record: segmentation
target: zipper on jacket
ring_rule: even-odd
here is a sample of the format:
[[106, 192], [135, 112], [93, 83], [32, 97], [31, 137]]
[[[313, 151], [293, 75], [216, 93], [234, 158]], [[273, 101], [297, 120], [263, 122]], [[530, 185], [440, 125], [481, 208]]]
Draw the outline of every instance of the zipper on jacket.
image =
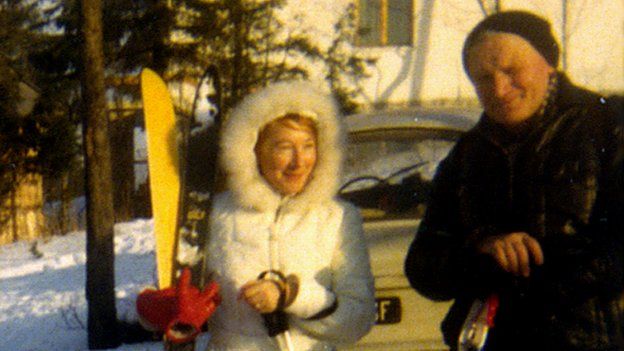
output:
[[281, 201], [275, 212], [274, 218], [269, 230], [269, 270], [281, 270], [278, 253], [279, 255], [278, 227], [280, 222], [282, 211], [283, 206], [286, 201], [288, 201], [288, 197], [284, 197]]

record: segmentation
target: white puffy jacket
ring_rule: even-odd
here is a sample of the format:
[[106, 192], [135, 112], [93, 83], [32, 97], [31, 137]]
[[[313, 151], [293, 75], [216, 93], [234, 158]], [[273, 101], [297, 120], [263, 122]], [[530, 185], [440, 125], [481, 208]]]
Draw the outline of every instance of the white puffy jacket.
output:
[[[229, 191], [217, 196], [211, 216], [211, 234], [207, 248], [208, 266], [221, 286], [223, 301], [210, 321], [211, 350], [279, 350], [276, 341], [269, 338], [260, 315], [237, 297], [240, 287], [245, 283], [256, 278], [261, 272], [271, 269], [298, 276], [300, 283], [299, 293], [294, 301], [286, 310], [290, 327], [289, 331], [295, 350], [332, 350], [335, 345], [355, 342], [366, 334], [374, 323], [375, 313], [373, 280], [360, 215], [355, 207], [334, 198], [339, 180], [339, 170], [342, 157], [343, 133], [334, 101], [307, 83], [299, 82], [276, 83], [247, 97], [232, 113], [223, 128], [221, 144], [222, 162], [228, 177]], [[276, 193], [259, 174], [253, 150], [261, 127], [272, 120], [290, 112], [301, 112], [315, 116], [319, 133], [317, 163], [310, 181], [303, 192], [293, 197], [283, 197]], [[337, 309], [328, 316], [318, 319], [309, 318], [331, 306], [337, 301]]]

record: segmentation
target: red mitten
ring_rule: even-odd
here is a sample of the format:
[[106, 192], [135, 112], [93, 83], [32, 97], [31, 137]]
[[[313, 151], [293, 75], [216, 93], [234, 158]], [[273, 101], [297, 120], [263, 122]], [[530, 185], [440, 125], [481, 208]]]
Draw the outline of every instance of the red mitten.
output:
[[191, 274], [188, 268], [183, 271], [175, 288], [170, 287], [162, 290], [146, 289], [139, 294], [136, 303], [140, 321], [147, 329], [164, 332], [168, 340], [174, 343], [181, 343], [193, 340], [201, 332], [201, 327], [212, 314], [220, 302], [219, 288], [216, 282], [212, 282], [201, 292], [195, 287], [191, 285]]
[[175, 343], [187, 342], [195, 338], [200, 331], [202, 326], [213, 313], [221, 301], [218, 284], [213, 281], [201, 292], [191, 284], [191, 275], [190, 270], [184, 269], [179, 279], [177, 287], [177, 305], [176, 314], [166, 330], [166, 335], [168, 339]]
[[140, 292], [136, 301], [136, 306], [140, 323], [148, 330], [161, 332], [165, 331], [168, 326], [173, 319], [176, 313], [176, 291], [174, 287], [170, 287], [165, 289], [159, 290], [152, 288], [148, 288]]

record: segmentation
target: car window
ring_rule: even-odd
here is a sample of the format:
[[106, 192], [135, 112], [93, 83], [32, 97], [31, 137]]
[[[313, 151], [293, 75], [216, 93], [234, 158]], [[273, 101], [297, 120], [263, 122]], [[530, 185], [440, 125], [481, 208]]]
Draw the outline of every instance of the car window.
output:
[[444, 129], [399, 128], [350, 133], [345, 164], [345, 169], [341, 191], [343, 197], [359, 206], [366, 220], [374, 220], [407, 217], [421, 217], [430, 188], [430, 184], [438, 164], [448, 153], [461, 133], [454, 130]]

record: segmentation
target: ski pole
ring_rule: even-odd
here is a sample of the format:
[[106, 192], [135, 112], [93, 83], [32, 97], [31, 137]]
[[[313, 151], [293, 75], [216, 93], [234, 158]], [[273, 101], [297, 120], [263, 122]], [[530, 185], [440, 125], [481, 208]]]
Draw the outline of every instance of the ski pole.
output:
[[494, 320], [499, 304], [499, 299], [497, 294], [492, 294], [486, 299], [476, 299], [473, 303], [463, 325], [459, 336], [458, 345], [459, 351], [481, 351], [485, 345], [489, 329], [494, 326]]
[[294, 347], [292, 343], [290, 332], [287, 330], [275, 336], [275, 337], [277, 341], [279, 349], [285, 351], [295, 351]]

